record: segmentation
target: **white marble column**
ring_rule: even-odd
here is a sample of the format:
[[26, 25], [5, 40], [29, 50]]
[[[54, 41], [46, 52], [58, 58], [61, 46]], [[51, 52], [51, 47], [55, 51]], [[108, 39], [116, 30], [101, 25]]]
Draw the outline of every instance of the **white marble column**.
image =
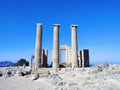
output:
[[71, 33], [72, 31], [71, 36], [71, 41], [72, 39], [71, 43], [72, 45], [71, 44], [72, 50], [72, 61], [71, 59], [72, 63], [72, 68], [78, 67], [78, 51], [77, 38], [77, 29], [78, 25], [71, 25]]
[[54, 27], [54, 31], [53, 44], [53, 66], [52, 64], [53, 69], [57, 70], [57, 69], [59, 66], [59, 29], [60, 25], [59, 24], [55, 24], [53, 25]]
[[37, 26], [36, 36], [36, 40], [35, 53], [35, 69], [42, 67], [41, 66], [41, 58], [42, 44], [42, 24], [38, 23]]

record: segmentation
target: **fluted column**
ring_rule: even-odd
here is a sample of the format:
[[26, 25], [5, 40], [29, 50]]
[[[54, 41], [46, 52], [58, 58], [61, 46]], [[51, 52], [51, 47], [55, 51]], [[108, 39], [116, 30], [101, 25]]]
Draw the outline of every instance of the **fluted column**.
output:
[[36, 40], [35, 53], [35, 69], [42, 67], [41, 66], [41, 58], [42, 44], [42, 24], [38, 23], [37, 26], [36, 36]]
[[72, 41], [71, 42], [72, 46], [71, 44], [72, 50], [72, 61], [71, 59], [72, 63], [72, 68], [78, 67], [78, 51], [77, 38], [77, 26], [79, 25], [71, 25], [71, 33], [72, 31], [71, 35], [71, 39]]
[[53, 25], [54, 27], [54, 31], [53, 44], [53, 67], [52, 65], [53, 69], [57, 70], [57, 69], [59, 66], [59, 29], [60, 25], [59, 24], [55, 24]]

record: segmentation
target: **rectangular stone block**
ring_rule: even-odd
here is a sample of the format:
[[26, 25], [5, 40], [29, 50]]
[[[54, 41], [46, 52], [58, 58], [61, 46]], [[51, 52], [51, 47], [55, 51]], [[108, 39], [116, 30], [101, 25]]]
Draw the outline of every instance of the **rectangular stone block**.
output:
[[88, 67], [89, 67], [89, 50], [88, 49], [84, 49], [80, 51], [81, 64], [81, 66]]

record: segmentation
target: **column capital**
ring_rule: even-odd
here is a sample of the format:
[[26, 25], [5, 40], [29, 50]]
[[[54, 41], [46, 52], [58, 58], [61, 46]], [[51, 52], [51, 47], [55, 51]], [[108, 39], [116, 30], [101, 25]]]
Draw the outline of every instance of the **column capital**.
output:
[[53, 24], [53, 26], [58, 26], [59, 28], [60, 24]]
[[42, 26], [42, 23], [37, 23], [37, 27], [38, 25]]
[[69, 26], [72, 27], [76, 27], [77, 29], [78, 25], [77, 24], [73, 24]]

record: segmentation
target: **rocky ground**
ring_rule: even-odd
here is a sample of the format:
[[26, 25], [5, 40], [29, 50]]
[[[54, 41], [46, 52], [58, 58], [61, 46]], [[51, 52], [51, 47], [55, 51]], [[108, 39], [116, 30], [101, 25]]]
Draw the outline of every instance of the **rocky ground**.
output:
[[77, 68], [73, 70], [69, 69], [62, 69], [56, 73], [52, 74], [48, 75], [50, 76], [45, 76], [41, 77], [36, 80], [31, 80], [31, 77], [29, 73], [29, 68], [22, 69], [24, 68], [20, 67], [9, 67], [5, 68], [5, 67], [0, 68], [0, 90], [120, 90], [120, 65], [110, 64], [99, 64], [101, 65], [96, 65], [89, 68], [85, 68], [84, 70], [80, 68]]

